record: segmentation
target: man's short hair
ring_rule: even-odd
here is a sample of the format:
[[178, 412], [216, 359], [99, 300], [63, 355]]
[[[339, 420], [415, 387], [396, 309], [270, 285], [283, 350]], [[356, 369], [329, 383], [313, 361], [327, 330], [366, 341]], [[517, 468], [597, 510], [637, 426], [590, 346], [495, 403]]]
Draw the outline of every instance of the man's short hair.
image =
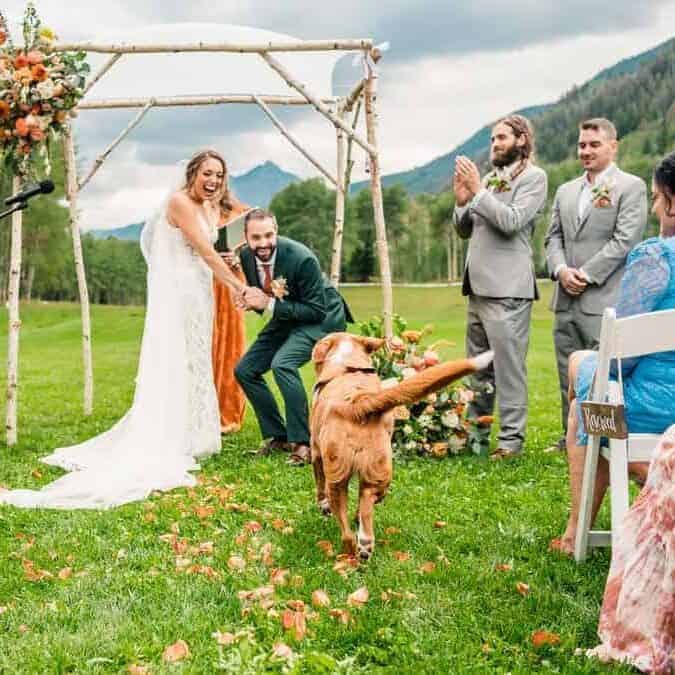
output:
[[276, 218], [272, 212], [268, 210], [261, 208], [254, 208], [247, 213], [244, 220], [244, 232], [246, 235], [249, 221], [254, 220], [258, 220], [271, 219], [274, 223], [276, 227], [277, 225]]
[[605, 118], [593, 118], [581, 122], [579, 126], [579, 130], [589, 130], [602, 131], [609, 140], [617, 140], [618, 136], [616, 128], [612, 122]]

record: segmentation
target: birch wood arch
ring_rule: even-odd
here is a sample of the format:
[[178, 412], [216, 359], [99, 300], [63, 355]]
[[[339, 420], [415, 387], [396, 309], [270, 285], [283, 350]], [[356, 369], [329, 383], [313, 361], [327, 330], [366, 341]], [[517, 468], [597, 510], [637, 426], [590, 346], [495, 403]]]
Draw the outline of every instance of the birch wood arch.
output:
[[[79, 178], [75, 155], [74, 129], [70, 121], [62, 137], [66, 170], [66, 196], [69, 203], [70, 223], [81, 311], [84, 382], [83, 403], [85, 416], [93, 413], [94, 387], [89, 297], [81, 242], [78, 194], [89, 183], [112, 152], [153, 108], [231, 104], [248, 104], [258, 106], [284, 137], [334, 186], [336, 191], [335, 222], [330, 274], [333, 285], [339, 285], [346, 196], [349, 190], [353, 144], [359, 145], [367, 153], [382, 294], [384, 326], [386, 337], [392, 336], [393, 296], [383, 204], [378, 143], [377, 76], [376, 64], [382, 55], [370, 39], [305, 41], [297, 40], [253, 42], [202, 42], [179, 44], [85, 43], [57, 44], [55, 51], [80, 51], [107, 54], [108, 58], [87, 83], [85, 95], [75, 110], [112, 109], [138, 109], [138, 113], [114, 140], [96, 158], [91, 168]], [[258, 93], [141, 97], [122, 99], [89, 99], [89, 91], [122, 60], [136, 54], [180, 54], [193, 52], [214, 52], [242, 54], [241, 58], [259, 58], [298, 95], [262, 94]], [[313, 52], [360, 52], [363, 64], [363, 77], [348, 95], [341, 97], [321, 97], [310, 89], [272, 54], [279, 53], [305, 53], [309, 59]], [[6, 437], [8, 445], [15, 445], [18, 439], [17, 419], [20, 316], [19, 311], [19, 284], [21, 269], [21, 246], [22, 212], [13, 213], [8, 302], [9, 308]], [[274, 106], [311, 106], [334, 126], [336, 142], [336, 166], [334, 172], [323, 165], [294, 134], [288, 130], [272, 111]], [[365, 112], [366, 138], [357, 131], [360, 112]], [[14, 179], [15, 192], [20, 188], [19, 179]]]

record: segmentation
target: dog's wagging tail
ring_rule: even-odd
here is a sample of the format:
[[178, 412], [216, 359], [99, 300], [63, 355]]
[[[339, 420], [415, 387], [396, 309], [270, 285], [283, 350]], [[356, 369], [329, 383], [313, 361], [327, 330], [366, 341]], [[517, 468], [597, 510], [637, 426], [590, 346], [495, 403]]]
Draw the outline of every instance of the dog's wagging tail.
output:
[[446, 386], [457, 379], [488, 367], [493, 360], [494, 354], [491, 350], [474, 357], [445, 363], [430, 367], [390, 388], [374, 393], [365, 392], [354, 395], [352, 399], [339, 406], [336, 411], [342, 416], [356, 422], [364, 422], [372, 415], [380, 415], [400, 405], [409, 405]]

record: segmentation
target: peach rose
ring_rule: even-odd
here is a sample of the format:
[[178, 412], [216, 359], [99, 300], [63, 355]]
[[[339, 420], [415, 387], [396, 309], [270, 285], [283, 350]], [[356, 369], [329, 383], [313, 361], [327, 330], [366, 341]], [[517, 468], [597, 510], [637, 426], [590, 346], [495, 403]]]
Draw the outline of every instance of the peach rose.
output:
[[48, 78], [48, 72], [46, 68], [41, 63], [36, 65], [32, 66], [31, 70], [32, 78], [38, 82], [42, 82]]
[[20, 53], [15, 57], [14, 64], [16, 69], [26, 68], [29, 64], [28, 60], [25, 54]]
[[11, 113], [11, 108], [9, 104], [4, 100], [0, 100], [0, 119], [8, 119]]
[[7, 35], [5, 31], [0, 30], [0, 45], [2, 45], [6, 42], [7, 38]]
[[30, 82], [33, 78], [31, 71], [28, 67], [26, 67], [15, 70], [14, 76], [14, 80], [18, 82], [26, 84]]
[[27, 61], [31, 65], [41, 64], [44, 60], [44, 56], [40, 51], [34, 50], [29, 52], [26, 56]]
[[17, 133], [20, 137], [25, 137], [30, 133], [30, 129], [28, 124], [25, 118], [20, 117], [16, 120], [15, 124], [15, 128]]
[[45, 136], [44, 132], [41, 129], [37, 128], [33, 128], [30, 132], [30, 136], [31, 140], [38, 142], [44, 140]]

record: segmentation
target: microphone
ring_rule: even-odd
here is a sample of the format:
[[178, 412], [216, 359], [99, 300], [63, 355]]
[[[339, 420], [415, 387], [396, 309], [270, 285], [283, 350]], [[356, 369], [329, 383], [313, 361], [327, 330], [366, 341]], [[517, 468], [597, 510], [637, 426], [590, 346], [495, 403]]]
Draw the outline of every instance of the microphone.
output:
[[4, 203], [8, 206], [18, 202], [22, 202], [38, 194], [45, 194], [53, 192], [55, 187], [53, 182], [50, 180], [45, 180], [27, 187], [25, 189], [5, 199]]

